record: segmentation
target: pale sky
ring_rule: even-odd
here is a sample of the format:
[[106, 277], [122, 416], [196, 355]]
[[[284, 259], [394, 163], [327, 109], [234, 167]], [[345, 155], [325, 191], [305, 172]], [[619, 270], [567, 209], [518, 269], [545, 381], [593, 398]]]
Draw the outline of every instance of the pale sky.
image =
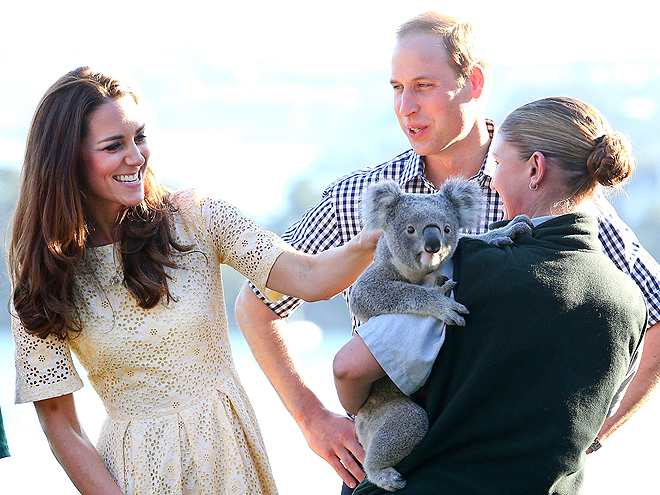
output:
[[[647, 0], [585, 2], [561, 0], [543, 2], [480, 0], [465, 2], [414, 1], [384, 2], [380, 0], [335, 0], [331, 2], [243, 0], [170, 2], [166, 0], [95, 2], [81, 0], [53, 2], [22, 0], [4, 5], [0, 30], [0, 161], [21, 163], [25, 136], [9, 136], [11, 130], [27, 126], [40, 96], [59, 76], [80, 65], [91, 65], [128, 81], [137, 70], [161, 77], [176, 74], [182, 64], [182, 50], [193, 47], [203, 54], [207, 69], [230, 71], [240, 84], [232, 98], [272, 98], [281, 100], [306, 98], [305, 93], [287, 94], [287, 88], [252, 86], [262, 67], [273, 66], [301, 74], [337, 73], [360, 70], [389, 70], [394, 31], [400, 23], [417, 14], [434, 9], [476, 20], [488, 41], [489, 55], [495, 65], [548, 64], [578, 61], [624, 62], [660, 59], [660, 39], [655, 16], [649, 12]], [[182, 160], [199, 164], [207, 161], [209, 150], [189, 147], [193, 136], [179, 136], [168, 141], [167, 158], [160, 163], [167, 174], [177, 174]], [[277, 176], [255, 170], [261, 190], [281, 190], [291, 177], [305, 171], [314, 149], [290, 149], [300, 160], [286, 163], [287, 175]], [[183, 186], [213, 179], [214, 170], [202, 166], [186, 168], [179, 178]], [[171, 98], [193, 99], [205, 96], [206, 87], [195, 87], [192, 80], [186, 91]], [[227, 150], [236, 144], [231, 136], [206, 136]], [[249, 213], [263, 215], [272, 205], [266, 200]], [[236, 189], [223, 191], [230, 201], [241, 201]], [[246, 146], [259, 150], [260, 142], [247, 142]], [[329, 95], [340, 100], [351, 95]], [[282, 168], [282, 163], [271, 163], [267, 166]], [[175, 141], [185, 143], [178, 148]]]
[[476, 20], [485, 34], [492, 40], [492, 59], [497, 64], [513, 64], [533, 59], [548, 63], [581, 60], [597, 61], [658, 59], [659, 36], [655, 16], [650, 14], [647, 0], [611, 1], [554, 0], [546, 2], [479, 0], [469, 2], [409, 1], [386, 5], [383, 1], [339, 0], [331, 2], [311, 2], [307, 0], [198, 1], [174, 2], [166, 1], [94, 2], [79, 0], [54, 2], [24, 0], [3, 6], [3, 24], [0, 30], [0, 64], [9, 69], [34, 68], [47, 80], [84, 59], [95, 65], [111, 65], [128, 71], [138, 65], [145, 65], [164, 74], [171, 70], [169, 54], [185, 45], [204, 48], [217, 68], [230, 68], [248, 78], [255, 64], [274, 62], [294, 70], [319, 72], [361, 69], [381, 69], [388, 66], [393, 32], [400, 23], [421, 12], [435, 9]]

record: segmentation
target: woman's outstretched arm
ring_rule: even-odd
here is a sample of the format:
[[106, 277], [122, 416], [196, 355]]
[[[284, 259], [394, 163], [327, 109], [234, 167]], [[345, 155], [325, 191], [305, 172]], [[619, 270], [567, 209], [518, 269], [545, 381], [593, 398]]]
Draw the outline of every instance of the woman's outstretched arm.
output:
[[272, 267], [266, 286], [272, 290], [309, 301], [327, 300], [349, 287], [372, 261], [375, 248], [382, 231], [364, 230], [348, 242], [340, 247], [330, 249], [315, 255], [311, 255], [295, 251], [285, 251], [277, 259]]

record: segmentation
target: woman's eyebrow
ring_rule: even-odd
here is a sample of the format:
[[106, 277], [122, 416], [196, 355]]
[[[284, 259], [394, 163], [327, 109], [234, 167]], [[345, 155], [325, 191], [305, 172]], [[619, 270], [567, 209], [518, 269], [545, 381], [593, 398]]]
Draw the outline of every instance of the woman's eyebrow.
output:
[[[117, 135], [113, 136], [107, 137], [99, 141], [98, 144], [111, 141], [124, 139], [126, 137], [123, 135]], [[136, 130], [135, 135], [139, 134], [143, 132], [147, 124], [143, 124]]]
[[124, 139], [125, 136], [123, 135], [117, 135], [115, 136], [111, 136], [103, 139], [98, 142], [98, 144], [111, 141]]

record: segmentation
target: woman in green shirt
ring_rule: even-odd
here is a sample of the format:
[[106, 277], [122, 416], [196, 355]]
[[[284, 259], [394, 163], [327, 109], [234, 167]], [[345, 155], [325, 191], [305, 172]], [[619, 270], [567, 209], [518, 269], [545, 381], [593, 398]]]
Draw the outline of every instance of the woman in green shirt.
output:
[[[503, 197], [505, 220], [526, 213], [535, 225], [531, 236], [521, 236], [513, 245], [499, 248], [474, 239], [462, 239], [453, 258], [453, 278], [458, 284], [453, 296], [470, 310], [464, 329], [450, 326], [419, 401], [429, 416], [429, 432], [412, 453], [395, 467], [408, 482], [401, 494], [575, 494], [582, 485], [586, 454], [606, 417], [616, 409], [615, 403], [632, 376], [646, 324], [646, 304], [637, 285], [601, 252], [594, 198], [601, 186], [614, 188], [625, 181], [633, 172], [632, 152], [622, 135], [612, 132], [604, 118], [591, 106], [570, 98], [545, 98], [518, 108], [505, 119], [490, 150], [498, 164], [491, 185]], [[410, 317], [385, 315], [358, 328], [358, 335], [339, 352], [335, 360], [335, 374], [340, 398], [349, 412], [356, 412], [366, 398], [364, 385], [385, 375], [379, 363], [389, 357], [372, 353], [365, 343], [375, 333], [380, 338], [399, 338], [395, 321], [407, 320], [406, 331], [415, 326]], [[365, 480], [354, 493], [358, 495], [386, 492]], [[400, 366], [416, 366], [413, 354]]]

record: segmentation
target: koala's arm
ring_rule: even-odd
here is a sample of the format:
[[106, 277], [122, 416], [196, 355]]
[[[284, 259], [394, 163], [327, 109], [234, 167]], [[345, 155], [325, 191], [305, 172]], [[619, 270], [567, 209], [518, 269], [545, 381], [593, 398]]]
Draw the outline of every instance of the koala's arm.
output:
[[408, 314], [424, 316], [433, 316], [450, 325], [464, 325], [465, 321], [461, 314], [468, 314], [467, 308], [446, 295], [456, 284], [452, 281], [446, 281], [442, 278], [442, 283], [429, 288], [399, 280], [393, 280], [382, 275], [373, 264], [354, 285], [351, 291], [350, 300], [351, 312], [359, 319], [364, 322], [368, 321], [371, 317], [383, 314]]
[[493, 245], [500, 246], [509, 245], [513, 244], [513, 239], [520, 235], [531, 235], [533, 226], [531, 219], [526, 215], [518, 215], [507, 224], [506, 226], [492, 230], [486, 233], [473, 235], [469, 234], [464, 235], [463, 237], [478, 239]]

